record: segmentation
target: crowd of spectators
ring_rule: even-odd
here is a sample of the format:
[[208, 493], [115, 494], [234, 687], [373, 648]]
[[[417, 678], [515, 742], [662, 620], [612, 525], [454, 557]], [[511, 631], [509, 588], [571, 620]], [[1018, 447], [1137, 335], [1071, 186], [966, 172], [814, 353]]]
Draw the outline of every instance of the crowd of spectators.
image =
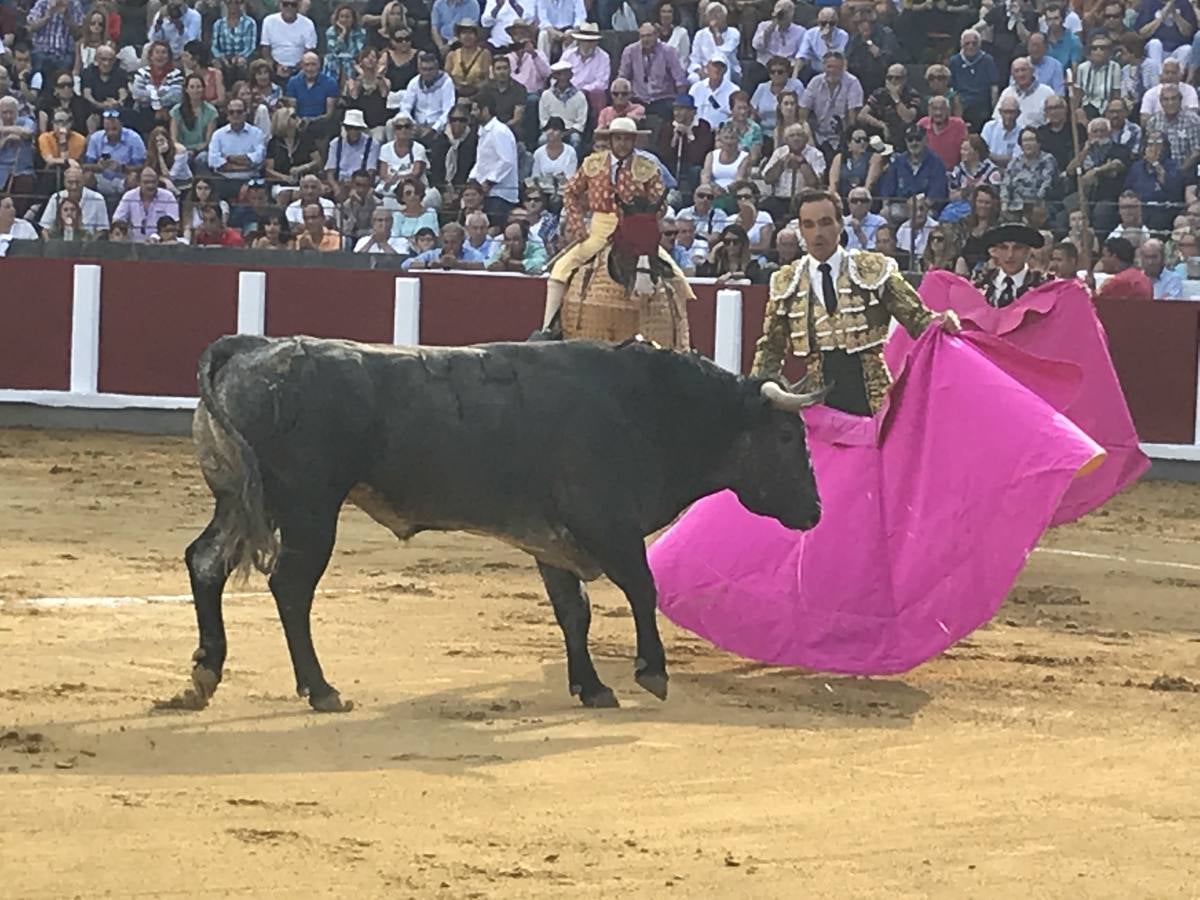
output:
[[1192, 0], [679, 0], [354, 0], [0, 0], [0, 254], [12, 240], [110, 241], [398, 255], [406, 267], [540, 272], [559, 247], [562, 188], [614, 118], [633, 117], [648, 133], [637, 150], [657, 161], [670, 194], [661, 227], [662, 242], [688, 274], [759, 281], [804, 251], [794, 216], [796, 197], [806, 187], [828, 187], [844, 198], [846, 246], [886, 251], [911, 272], [943, 267], [971, 275], [986, 259], [979, 237], [997, 222], [1020, 221], [1046, 233], [1043, 266], [1091, 265], [1110, 236], [1131, 241], [1158, 297], [1178, 296], [1200, 233], [1200, 33]]

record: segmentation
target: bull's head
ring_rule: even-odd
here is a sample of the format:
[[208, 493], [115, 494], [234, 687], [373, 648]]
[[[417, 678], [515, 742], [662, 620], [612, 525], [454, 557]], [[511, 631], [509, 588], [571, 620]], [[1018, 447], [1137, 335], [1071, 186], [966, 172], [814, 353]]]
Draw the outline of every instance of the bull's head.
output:
[[814, 527], [820, 519], [820, 501], [808, 454], [804, 424], [798, 413], [805, 408], [822, 403], [830, 387], [814, 392], [786, 388], [772, 381], [748, 380], [745, 385], [748, 411], [746, 426], [739, 441], [738, 462], [733, 488], [741, 503], [752, 512], [777, 519], [785, 527], [802, 530]]

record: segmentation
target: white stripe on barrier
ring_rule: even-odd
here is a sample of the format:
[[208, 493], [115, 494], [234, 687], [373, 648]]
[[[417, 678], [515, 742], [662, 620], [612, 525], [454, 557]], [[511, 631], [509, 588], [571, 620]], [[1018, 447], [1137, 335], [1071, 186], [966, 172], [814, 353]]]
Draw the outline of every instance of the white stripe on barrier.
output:
[[98, 377], [100, 338], [100, 310], [101, 266], [93, 264], [78, 264], [74, 266], [70, 372], [70, 387], [72, 393], [85, 395], [97, 393]]
[[742, 374], [743, 297], [740, 291], [729, 289], [723, 289], [716, 292], [715, 315], [714, 360], [718, 366], [735, 374]]
[[420, 342], [420, 280], [413, 277], [397, 277], [395, 280], [394, 295], [393, 344], [397, 346], [417, 346]]
[[239, 273], [237, 309], [237, 333], [248, 335], [263, 335], [265, 331], [266, 293], [267, 273], [256, 271], [243, 271]]

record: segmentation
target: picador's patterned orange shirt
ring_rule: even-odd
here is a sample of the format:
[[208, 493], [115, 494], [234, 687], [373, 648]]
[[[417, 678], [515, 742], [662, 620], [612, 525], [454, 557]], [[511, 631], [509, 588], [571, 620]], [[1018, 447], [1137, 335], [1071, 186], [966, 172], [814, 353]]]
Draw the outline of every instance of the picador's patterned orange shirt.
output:
[[630, 204], [639, 195], [657, 204], [665, 189], [658, 167], [653, 161], [635, 153], [616, 164], [615, 180], [613, 174], [613, 158], [610, 151], [604, 150], [589, 155], [564, 188], [563, 197], [567, 235], [571, 238], [582, 237], [584, 233], [584, 218], [586, 213], [619, 213], [618, 203]]

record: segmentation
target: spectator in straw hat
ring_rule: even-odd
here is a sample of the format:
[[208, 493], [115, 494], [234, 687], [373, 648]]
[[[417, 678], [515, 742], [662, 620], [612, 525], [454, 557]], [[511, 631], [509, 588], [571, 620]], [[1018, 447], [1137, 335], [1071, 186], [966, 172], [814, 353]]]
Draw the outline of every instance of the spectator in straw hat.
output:
[[477, 22], [465, 19], [455, 25], [455, 35], [459, 42], [458, 46], [445, 56], [445, 71], [453, 79], [459, 100], [473, 96], [491, 75], [492, 55], [488, 48], [479, 44], [480, 28]]
[[351, 177], [362, 169], [374, 173], [378, 168], [380, 145], [366, 131], [366, 124], [362, 111], [353, 109], [346, 112], [343, 121], [341, 135], [330, 143], [325, 170], [326, 180], [331, 194], [337, 202], [344, 200], [347, 194]]
[[588, 22], [571, 32], [573, 43], [563, 53], [561, 59], [572, 65], [572, 83], [585, 94], [594, 120], [606, 103], [611, 74], [611, 62], [608, 53], [599, 47], [600, 37], [599, 27], [593, 23]]
[[547, 88], [550, 78], [550, 65], [548, 57], [536, 47], [537, 26], [527, 19], [518, 19], [509, 25], [507, 29], [511, 42], [507, 57], [510, 63], [512, 78], [524, 87], [536, 106], [536, 96]]
[[458, 24], [464, 20], [479, 21], [482, 12], [478, 0], [435, 0], [432, 5], [430, 16], [431, 35], [434, 44], [440, 54], [444, 57], [456, 40], [455, 30]]

